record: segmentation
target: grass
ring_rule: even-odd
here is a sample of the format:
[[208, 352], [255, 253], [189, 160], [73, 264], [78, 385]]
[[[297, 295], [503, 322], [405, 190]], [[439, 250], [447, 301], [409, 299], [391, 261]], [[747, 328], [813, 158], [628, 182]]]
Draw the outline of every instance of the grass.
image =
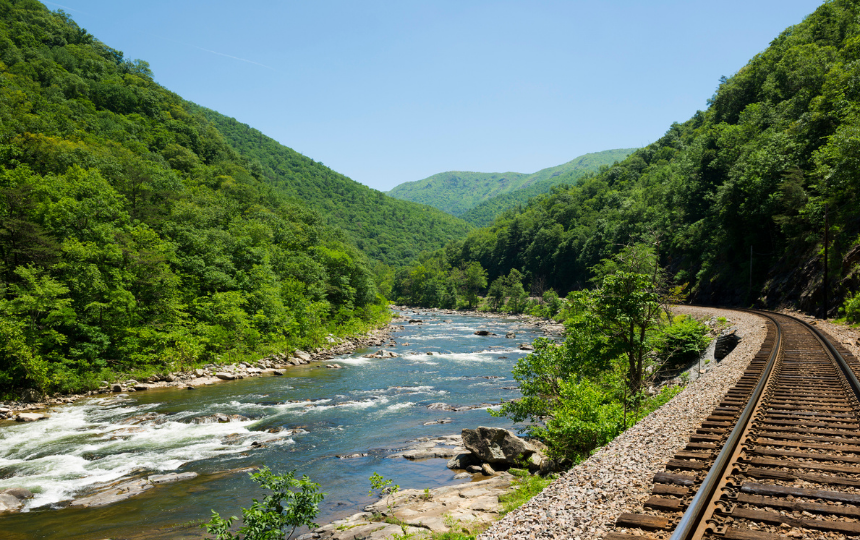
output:
[[555, 479], [555, 475], [551, 475], [544, 478], [538, 475], [531, 475], [526, 471], [512, 469], [515, 478], [512, 485], [513, 490], [500, 496], [499, 500], [502, 504], [502, 510], [500, 513], [500, 518], [523, 505], [532, 498], [539, 493]]

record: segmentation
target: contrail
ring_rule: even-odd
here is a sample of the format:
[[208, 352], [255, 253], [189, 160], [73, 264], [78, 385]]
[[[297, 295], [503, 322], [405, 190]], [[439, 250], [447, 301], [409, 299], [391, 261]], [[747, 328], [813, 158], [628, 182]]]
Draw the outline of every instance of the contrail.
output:
[[161, 39], [177, 43], [217, 55], [240, 61], [269, 69], [273, 71], [277, 71], [276, 69], [270, 66], [244, 58], [238, 57], [201, 47], [191, 44], [168, 38], [161, 36], [155, 36]]
[[62, 5], [51, 2], [42, 2], [45, 4], [56, 6], [62, 9], [74, 12], [85, 14], [87, 14], [88, 13], [78, 10]]

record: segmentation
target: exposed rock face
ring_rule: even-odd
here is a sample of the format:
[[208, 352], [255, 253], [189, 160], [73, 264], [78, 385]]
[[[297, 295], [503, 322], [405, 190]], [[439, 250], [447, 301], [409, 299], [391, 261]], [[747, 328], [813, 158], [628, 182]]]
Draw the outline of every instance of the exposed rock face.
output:
[[538, 451], [536, 447], [503, 428], [479, 427], [475, 430], [467, 429], [462, 430], [463, 445], [479, 458], [482, 462], [510, 466], [517, 466], [520, 460], [526, 459]]
[[731, 353], [740, 341], [740, 337], [736, 335], [737, 327], [723, 332], [717, 339], [715, 345], [714, 358], [717, 360], [721, 360]]

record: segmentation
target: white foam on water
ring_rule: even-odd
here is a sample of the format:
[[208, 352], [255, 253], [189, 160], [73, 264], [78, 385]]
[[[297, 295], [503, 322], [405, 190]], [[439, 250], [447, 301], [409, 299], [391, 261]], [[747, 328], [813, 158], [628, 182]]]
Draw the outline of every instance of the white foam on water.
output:
[[[253, 441], [275, 444], [291, 444], [290, 432], [282, 435], [248, 430], [255, 420], [224, 423], [190, 424], [173, 420], [179, 415], [158, 418], [158, 422], [145, 421], [135, 424], [120, 421], [153, 406], [137, 407], [131, 403], [107, 410], [98, 399], [86, 403], [54, 409], [47, 420], [11, 426], [0, 431], [0, 468], [9, 476], [0, 480], [0, 490], [13, 487], [23, 487], [35, 492], [35, 497], [28, 502], [25, 511], [71, 499], [76, 493], [100, 484], [109, 483], [141, 471], [160, 472], [175, 470], [186, 463], [222, 455], [237, 454], [248, 449]], [[226, 444], [222, 439], [228, 435], [236, 435], [236, 444]], [[105, 421], [106, 417], [113, 417], [111, 422]]]
[[402, 403], [397, 403], [389, 406], [384, 410], [390, 412], [406, 408], [412, 407], [414, 404], [413, 402], [404, 402]]
[[351, 365], [361, 365], [375, 359], [366, 358], [359, 356], [357, 357], [339, 357], [331, 361], [331, 363], [343, 363]]

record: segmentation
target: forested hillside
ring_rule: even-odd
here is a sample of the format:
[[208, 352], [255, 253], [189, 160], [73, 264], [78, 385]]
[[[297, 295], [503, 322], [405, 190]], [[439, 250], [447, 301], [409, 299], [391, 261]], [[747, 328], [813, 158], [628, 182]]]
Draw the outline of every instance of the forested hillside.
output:
[[[629, 155], [635, 149], [618, 149], [582, 155], [564, 164], [544, 169], [532, 174], [514, 173], [486, 173], [451, 171], [437, 174], [422, 180], [400, 184], [387, 193], [391, 196], [432, 206], [454, 215], [459, 216], [476, 225], [486, 225], [498, 214], [528, 200], [531, 196], [548, 192], [555, 185], [575, 183], [577, 179], [589, 173], [597, 172], [602, 166], [611, 165]], [[472, 212], [479, 204], [489, 203], [480, 210]], [[528, 190], [520, 195], [521, 190]]]
[[390, 265], [398, 265], [415, 258], [421, 251], [437, 249], [448, 241], [465, 236], [471, 228], [467, 223], [435, 208], [421, 204], [395, 199], [352, 180], [306, 157], [236, 120], [201, 107], [200, 111], [214, 124], [230, 146], [250, 161], [250, 166], [257, 171], [263, 180], [288, 196], [322, 213], [327, 222], [348, 232], [356, 245], [370, 257]]
[[383, 316], [383, 309], [364, 256], [342, 231], [326, 225], [323, 218], [307, 205], [290, 200], [271, 184], [263, 168], [240, 155], [199, 109], [155, 83], [146, 61], [130, 60], [81, 29], [64, 12], [53, 13], [34, 0], [0, 0], [0, 397], [31, 387], [43, 391], [88, 389], [119, 372], [179, 369], [193, 364], [321, 343], [328, 332], [348, 331]]
[[488, 270], [489, 282], [518, 268], [530, 284], [541, 284], [562, 291], [585, 287], [591, 277], [588, 269], [624, 246], [643, 239], [657, 245], [661, 259], [679, 284], [687, 283], [693, 299], [703, 302], [775, 306], [785, 302], [814, 312], [822, 303], [824, 212], [829, 223], [830, 311], [833, 315], [840, 300], [858, 288], [860, 202], [860, 1], [834, 0], [825, 3], [801, 23], [787, 29], [732, 77], [722, 79], [707, 108], [681, 124], [673, 124], [659, 141], [635, 152], [622, 162], [575, 186], [532, 201], [524, 210], [497, 219], [491, 226], [472, 232], [465, 241], [456, 241], [398, 274], [394, 290], [406, 300], [420, 297], [420, 290], [444, 283], [451, 270], [475, 260]]

